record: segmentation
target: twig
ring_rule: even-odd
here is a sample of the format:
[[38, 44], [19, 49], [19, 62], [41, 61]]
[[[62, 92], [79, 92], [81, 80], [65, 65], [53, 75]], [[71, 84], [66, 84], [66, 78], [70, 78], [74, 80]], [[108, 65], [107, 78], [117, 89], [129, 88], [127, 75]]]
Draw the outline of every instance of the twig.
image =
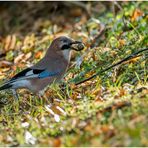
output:
[[143, 49], [142, 49], [136, 52], [131, 54], [125, 58], [114, 64], [106, 68], [101, 71], [98, 72], [90, 77], [76, 83], [74, 84], [77, 85], [78, 85], [87, 81], [96, 77], [100, 74], [118, 65], [123, 63], [124, 62], [136, 57], [139, 53], [141, 53], [145, 51], [148, 51], [148, 47]]
[[123, 108], [124, 107], [130, 107], [132, 105], [131, 102], [127, 101], [122, 101], [124, 102], [120, 102], [114, 103], [109, 106], [108, 106], [105, 108], [99, 111], [101, 113], [103, 113], [109, 111], [110, 112], [116, 109], [116, 110], [119, 109]]
[[90, 48], [93, 48], [94, 47], [96, 42], [98, 43], [98, 41], [103, 34], [104, 34], [105, 30], [105, 25], [101, 23], [100, 24], [100, 29], [98, 33], [98, 35], [96, 35], [92, 42], [90, 46]]
[[[79, 66], [81, 63], [81, 62], [86, 55], [88, 55], [88, 51], [89, 52], [91, 48], [92, 50], [94, 46], [95, 48], [95, 44], [96, 42], [99, 43], [99, 40], [104, 33], [106, 29], [104, 24], [102, 23], [98, 20], [97, 21], [99, 26], [100, 24], [100, 31], [99, 29], [98, 33], [94, 38], [89, 46], [88, 48], [87, 46], [86, 52], [81, 56], [80, 56], [78, 60], [73, 64], [70, 66], [73, 67], [74, 65], [78, 65], [76, 63], [80, 63]], [[94, 18], [92, 19], [95, 21], [96, 21]]]

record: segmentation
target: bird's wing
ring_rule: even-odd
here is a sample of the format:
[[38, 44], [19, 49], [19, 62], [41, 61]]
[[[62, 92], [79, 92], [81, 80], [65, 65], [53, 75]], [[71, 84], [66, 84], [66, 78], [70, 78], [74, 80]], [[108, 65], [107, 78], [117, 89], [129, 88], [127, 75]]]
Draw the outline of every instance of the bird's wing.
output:
[[26, 69], [15, 75], [15, 76], [5, 83], [5, 84], [9, 83], [13, 83], [13, 82], [26, 79], [37, 78], [41, 79], [43, 78], [55, 76], [59, 74], [60, 72], [59, 70], [55, 71], [49, 71], [45, 69], [34, 69], [28, 68]]
[[38, 75], [38, 78], [41, 78], [39, 79], [44, 78], [58, 75], [60, 72], [59, 70], [58, 72], [58, 70], [54, 72], [50, 72], [47, 70], [43, 71]]

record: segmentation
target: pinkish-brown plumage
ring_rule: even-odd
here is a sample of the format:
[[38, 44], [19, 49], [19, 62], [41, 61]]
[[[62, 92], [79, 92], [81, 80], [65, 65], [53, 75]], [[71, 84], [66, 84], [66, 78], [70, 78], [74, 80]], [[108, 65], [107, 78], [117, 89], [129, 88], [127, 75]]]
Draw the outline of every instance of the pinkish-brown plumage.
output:
[[42, 59], [37, 63], [33, 66], [24, 70], [16, 75], [0, 87], [0, 90], [7, 89], [11, 89], [15, 90], [19, 88], [26, 88], [30, 90], [35, 93], [39, 93], [41, 91], [48, 85], [54, 82], [56, 82], [60, 80], [63, 76], [67, 69], [70, 59], [70, 53], [71, 49], [73, 49], [78, 50], [78, 49], [71, 47], [75, 44], [79, 44], [80, 42], [74, 40], [68, 37], [62, 36], [60, 37], [59, 37], [54, 40], [53, 41], [47, 51], [43, 59]]

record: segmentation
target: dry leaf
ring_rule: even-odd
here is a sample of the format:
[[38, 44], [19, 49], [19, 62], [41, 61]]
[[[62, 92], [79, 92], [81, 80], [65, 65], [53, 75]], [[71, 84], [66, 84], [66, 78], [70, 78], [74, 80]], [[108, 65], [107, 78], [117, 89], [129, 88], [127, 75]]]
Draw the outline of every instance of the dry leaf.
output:
[[109, 130], [109, 126], [107, 125], [103, 125], [102, 124], [101, 129], [103, 133], [107, 133]]
[[14, 62], [15, 64], [21, 61], [22, 59], [23, 61], [24, 54], [23, 53], [19, 55], [14, 59]]
[[71, 99], [76, 100], [79, 94], [77, 92], [73, 92], [72, 97], [71, 95]]
[[4, 48], [7, 52], [9, 49], [10, 44], [11, 40], [11, 35], [8, 35], [5, 40], [4, 43], [4, 45], [5, 43]]
[[12, 34], [11, 39], [10, 49], [15, 49], [16, 41], [16, 37], [17, 36], [13, 35]]
[[1, 134], [0, 137], [0, 141], [3, 141], [4, 138]]
[[137, 9], [136, 9], [133, 14], [131, 18], [132, 23], [134, 21], [139, 17], [143, 15], [143, 12], [141, 10]]
[[57, 138], [53, 140], [53, 147], [59, 147], [61, 144], [61, 139], [59, 138]]
[[13, 64], [11, 62], [3, 60], [4, 61], [0, 61], [0, 67], [3, 68], [9, 67]]
[[0, 75], [0, 79], [4, 79], [5, 77], [5, 75]]
[[119, 92], [119, 97], [121, 97], [125, 95], [126, 95], [126, 90], [122, 88], [121, 88]]
[[74, 8], [76, 9], [70, 9], [70, 15], [76, 17], [78, 17], [82, 15], [82, 9], [78, 8]]
[[0, 68], [0, 71], [3, 72], [7, 72], [10, 68], [11, 67], [7, 67], [5, 68]]
[[4, 41], [4, 47], [5, 51], [9, 51], [10, 50], [15, 49], [16, 41], [16, 36], [14, 35], [8, 35]]
[[125, 44], [125, 40], [123, 39], [121, 39], [119, 40], [120, 46], [124, 46]]
[[125, 62], [125, 64], [130, 63], [134, 63], [138, 61], [141, 57], [139, 56], [136, 57], [131, 59]]
[[29, 53], [25, 54], [23, 60], [23, 61], [27, 61], [30, 57], [31, 59], [32, 54], [30, 51]]
[[41, 59], [42, 55], [43, 55], [41, 51], [39, 51], [35, 53], [35, 58], [37, 59]]

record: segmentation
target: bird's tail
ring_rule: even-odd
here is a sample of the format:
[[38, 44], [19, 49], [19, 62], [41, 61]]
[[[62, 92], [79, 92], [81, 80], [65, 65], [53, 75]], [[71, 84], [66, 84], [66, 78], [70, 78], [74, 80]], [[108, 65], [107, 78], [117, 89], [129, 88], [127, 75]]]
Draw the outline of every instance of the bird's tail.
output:
[[8, 89], [12, 87], [12, 84], [8, 83], [6, 84], [5, 84], [1, 86], [0, 87], [0, 91], [3, 90]]

